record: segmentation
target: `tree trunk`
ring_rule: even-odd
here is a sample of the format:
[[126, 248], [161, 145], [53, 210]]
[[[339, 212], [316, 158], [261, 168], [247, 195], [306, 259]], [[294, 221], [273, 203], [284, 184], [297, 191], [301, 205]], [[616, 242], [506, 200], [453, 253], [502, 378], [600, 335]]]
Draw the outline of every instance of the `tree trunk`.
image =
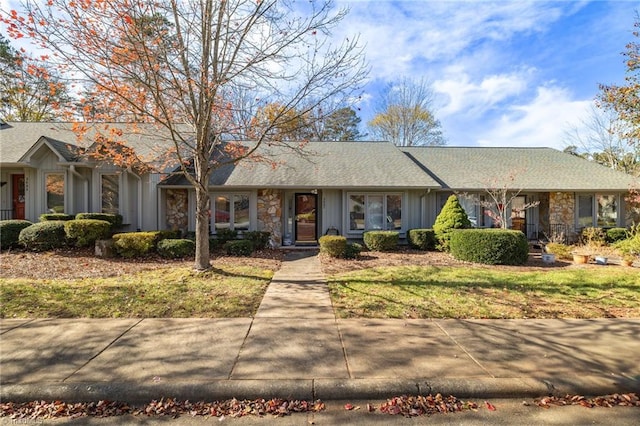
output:
[[196, 244], [195, 263], [194, 268], [197, 270], [206, 270], [211, 269], [209, 249], [209, 235], [210, 213], [210, 198], [207, 190], [202, 188], [203, 187], [196, 186]]

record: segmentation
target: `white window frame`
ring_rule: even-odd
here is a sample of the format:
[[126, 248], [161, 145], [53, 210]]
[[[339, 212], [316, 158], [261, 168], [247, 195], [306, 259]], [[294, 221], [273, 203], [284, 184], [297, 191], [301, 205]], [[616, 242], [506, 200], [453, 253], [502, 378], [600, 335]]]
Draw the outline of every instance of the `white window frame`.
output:
[[211, 232], [215, 235], [217, 232], [215, 217], [216, 207], [216, 197], [226, 197], [230, 200], [229, 213], [229, 229], [234, 230], [236, 229], [235, 218], [235, 206], [233, 200], [235, 196], [239, 196], [246, 197], [248, 201], [249, 217], [249, 222], [245, 230], [244, 227], [238, 231], [248, 231], [252, 229], [251, 225], [252, 209], [251, 196], [249, 192], [218, 192], [210, 194], [210, 212], [211, 210], [210, 224]]
[[[376, 230], [385, 230], [396, 231], [401, 233], [405, 233], [406, 215], [406, 207], [407, 205], [405, 193], [404, 192], [347, 192], [345, 205], [346, 207], [346, 224], [345, 229], [351, 234], [362, 234], [367, 231]], [[399, 196], [401, 201], [401, 228], [397, 229], [393, 228], [389, 229], [387, 220], [383, 220], [383, 226], [381, 229], [367, 228], [369, 222], [367, 218], [369, 201], [369, 196], [382, 197], [383, 201], [382, 217], [384, 218], [388, 217], [387, 207], [387, 196]], [[351, 229], [351, 219], [350, 217], [351, 211], [349, 207], [349, 202], [352, 196], [364, 196], [364, 215], [365, 229]]]

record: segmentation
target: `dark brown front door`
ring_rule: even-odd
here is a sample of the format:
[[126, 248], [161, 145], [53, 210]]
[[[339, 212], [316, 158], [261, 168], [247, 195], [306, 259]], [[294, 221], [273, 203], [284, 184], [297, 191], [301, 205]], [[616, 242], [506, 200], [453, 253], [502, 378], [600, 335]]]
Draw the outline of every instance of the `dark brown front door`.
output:
[[13, 210], [13, 219], [25, 219], [25, 178], [23, 173], [18, 175], [12, 175], [12, 188]]
[[295, 244], [317, 244], [317, 226], [316, 215], [317, 195], [312, 193], [295, 194]]

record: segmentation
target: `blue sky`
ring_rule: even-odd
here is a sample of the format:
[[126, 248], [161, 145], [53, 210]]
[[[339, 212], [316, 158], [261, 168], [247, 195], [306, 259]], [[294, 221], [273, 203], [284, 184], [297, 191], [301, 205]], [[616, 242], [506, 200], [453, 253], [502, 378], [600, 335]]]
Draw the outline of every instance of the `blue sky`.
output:
[[[632, 37], [635, 10], [640, 10], [640, 2], [627, 0], [609, 1], [564, 0], [556, 1], [531, 0], [466, 1], [450, 0], [335, 0], [338, 7], [348, 7], [351, 11], [332, 34], [338, 41], [358, 34], [371, 70], [358, 113], [364, 124], [372, 118], [372, 108], [383, 86], [404, 76], [430, 81], [435, 94], [435, 114], [442, 124], [449, 146], [546, 146], [562, 149], [567, 145], [566, 132], [588, 116], [588, 110], [598, 92], [598, 83], [623, 83], [625, 68], [622, 53]], [[17, 6], [16, 0], [0, 0], [0, 5], [5, 11]]]
[[450, 146], [547, 146], [563, 149], [566, 145], [565, 132], [573, 126], [579, 126], [598, 91], [598, 83], [622, 83], [625, 70], [623, 52], [626, 44], [633, 39], [632, 32], [636, 8], [640, 10], [640, 3], [631, 1], [439, 1], [423, 0], [405, 1], [339, 0], [337, 5], [349, 7], [351, 11], [335, 34], [338, 38], [359, 33], [371, 68], [370, 80], [366, 86], [359, 114], [364, 123], [371, 118], [371, 108], [382, 86], [403, 76], [430, 80], [436, 96], [436, 115], [441, 121]]

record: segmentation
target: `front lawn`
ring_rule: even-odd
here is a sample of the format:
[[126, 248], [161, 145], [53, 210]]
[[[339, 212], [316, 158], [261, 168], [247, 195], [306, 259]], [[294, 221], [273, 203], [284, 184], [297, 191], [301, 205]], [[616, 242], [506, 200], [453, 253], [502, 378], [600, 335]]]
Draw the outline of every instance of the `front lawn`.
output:
[[344, 318], [368, 317], [373, 318], [571, 318], [640, 317], [640, 269], [609, 266], [600, 267], [526, 270], [467, 266], [423, 266], [381, 267], [334, 274], [328, 276], [332, 300], [338, 316]]
[[[82, 278], [41, 278], [7, 277], [0, 278], [0, 318], [76, 318], [83, 317], [98, 318], [133, 317], [146, 318], [169, 317], [175, 318], [194, 317], [249, 317], [255, 314], [273, 274], [273, 270], [250, 266], [222, 264], [212, 271], [204, 273], [195, 273], [190, 266], [178, 265], [168, 266], [108, 277], [91, 276]], [[118, 264], [114, 262], [111, 267], [118, 268]]]

